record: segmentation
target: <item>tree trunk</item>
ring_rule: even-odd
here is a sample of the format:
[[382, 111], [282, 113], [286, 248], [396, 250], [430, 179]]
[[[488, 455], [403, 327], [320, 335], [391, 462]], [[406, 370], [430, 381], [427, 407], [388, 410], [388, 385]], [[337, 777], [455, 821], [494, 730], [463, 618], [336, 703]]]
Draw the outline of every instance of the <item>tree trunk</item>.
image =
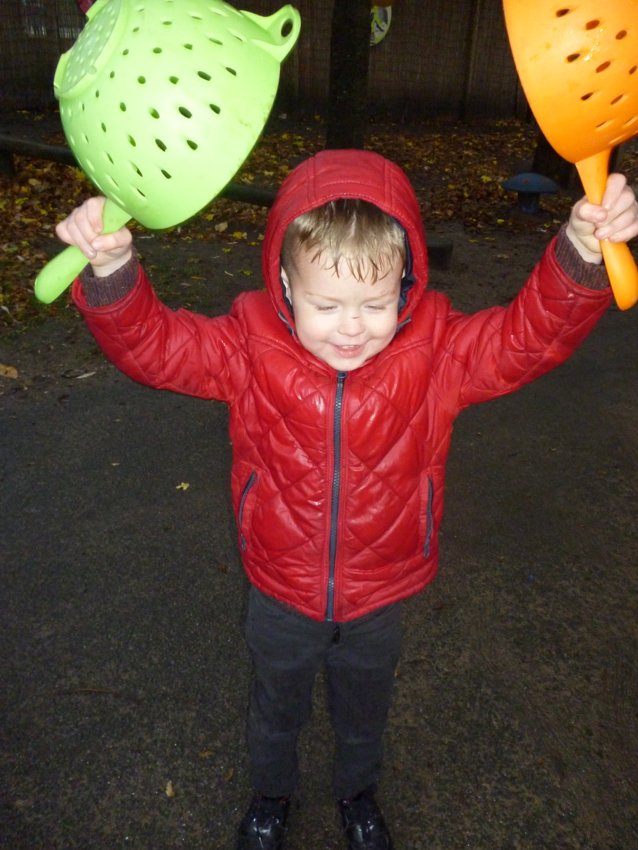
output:
[[364, 143], [368, 114], [368, 74], [370, 31], [370, 0], [334, 0], [331, 35], [329, 99], [326, 144], [327, 148], [361, 148]]

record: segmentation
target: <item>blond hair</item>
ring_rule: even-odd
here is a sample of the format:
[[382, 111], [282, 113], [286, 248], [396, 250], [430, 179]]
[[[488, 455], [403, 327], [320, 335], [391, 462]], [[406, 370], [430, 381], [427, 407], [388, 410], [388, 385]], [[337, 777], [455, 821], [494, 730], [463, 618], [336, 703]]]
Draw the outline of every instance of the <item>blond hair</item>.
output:
[[359, 281], [369, 278], [372, 283], [384, 277], [398, 258], [405, 263], [406, 253], [404, 232], [398, 222], [373, 204], [363, 200], [343, 198], [334, 200], [300, 215], [289, 225], [284, 238], [281, 256], [282, 267], [289, 274], [295, 267], [295, 259], [301, 249], [311, 254], [311, 262], [318, 261], [327, 269], [333, 269], [338, 276], [341, 260], [345, 262], [351, 274]]

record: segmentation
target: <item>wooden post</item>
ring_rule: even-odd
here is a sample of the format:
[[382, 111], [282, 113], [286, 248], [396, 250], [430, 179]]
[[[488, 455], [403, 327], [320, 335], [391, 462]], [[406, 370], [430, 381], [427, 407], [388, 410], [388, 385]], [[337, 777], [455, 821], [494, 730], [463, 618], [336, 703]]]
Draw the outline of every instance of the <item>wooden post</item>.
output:
[[331, 38], [329, 99], [326, 144], [327, 148], [361, 148], [364, 143], [368, 117], [368, 77], [370, 29], [370, 0], [335, 0], [333, 8]]

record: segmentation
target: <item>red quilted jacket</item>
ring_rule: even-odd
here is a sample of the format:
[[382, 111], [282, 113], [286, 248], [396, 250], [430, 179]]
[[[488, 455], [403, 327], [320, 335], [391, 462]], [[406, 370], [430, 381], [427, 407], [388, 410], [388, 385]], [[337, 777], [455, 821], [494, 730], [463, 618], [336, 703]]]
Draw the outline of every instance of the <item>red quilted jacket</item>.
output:
[[[144, 384], [228, 403], [233, 451], [232, 494], [242, 559], [251, 582], [268, 595], [288, 603], [313, 619], [348, 620], [420, 591], [435, 575], [438, 558], [438, 531], [442, 516], [445, 467], [454, 419], [465, 406], [511, 392], [565, 360], [589, 332], [609, 304], [609, 292], [588, 289], [572, 280], [559, 264], [551, 245], [513, 304], [467, 315], [453, 310], [446, 296], [426, 290], [427, 264], [425, 237], [416, 197], [403, 171], [377, 154], [352, 151], [326, 151], [301, 164], [285, 181], [269, 217], [262, 256], [266, 290], [239, 295], [228, 316], [209, 318], [183, 310], [173, 312], [159, 302], [142, 270], [132, 291], [109, 307], [89, 308], [78, 281], [74, 288], [74, 298], [106, 355], [125, 373]], [[280, 284], [280, 248], [287, 225], [300, 213], [337, 197], [358, 197], [375, 204], [400, 221], [408, 236], [412, 267], [397, 334], [387, 348], [354, 372], [338, 373], [301, 347]]]

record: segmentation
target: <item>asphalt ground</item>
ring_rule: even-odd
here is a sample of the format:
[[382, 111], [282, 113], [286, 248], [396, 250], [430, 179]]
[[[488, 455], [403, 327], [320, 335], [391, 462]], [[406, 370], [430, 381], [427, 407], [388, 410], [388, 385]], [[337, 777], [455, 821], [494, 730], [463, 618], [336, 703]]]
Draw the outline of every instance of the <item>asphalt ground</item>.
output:
[[[18, 378], [0, 398], [0, 562], [2, 705], [0, 756], [0, 846], [5, 850], [205, 850], [233, 848], [236, 825], [250, 794], [243, 737], [250, 664], [242, 639], [247, 586], [238, 557], [228, 495], [230, 449], [223, 406], [145, 389], [125, 379], [80, 341], [72, 370], [47, 375], [47, 357], [67, 332], [58, 330], [56, 343], [35, 330], [29, 351], [45, 374], [23, 386]], [[457, 424], [450, 461], [440, 576], [428, 590], [406, 604], [404, 649], [387, 736], [386, 768], [379, 796], [399, 850], [568, 850], [630, 850], [638, 845], [638, 538], [636, 531], [638, 444], [638, 309], [621, 315], [614, 307], [568, 364], [511, 397], [466, 411]], [[331, 736], [319, 680], [315, 714], [300, 743], [303, 780], [291, 814], [287, 850], [334, 850], [344, 846], [330, 793]], [[0, 338], [0, 362], [19, 364], [20, 355], [8, 337]]]

